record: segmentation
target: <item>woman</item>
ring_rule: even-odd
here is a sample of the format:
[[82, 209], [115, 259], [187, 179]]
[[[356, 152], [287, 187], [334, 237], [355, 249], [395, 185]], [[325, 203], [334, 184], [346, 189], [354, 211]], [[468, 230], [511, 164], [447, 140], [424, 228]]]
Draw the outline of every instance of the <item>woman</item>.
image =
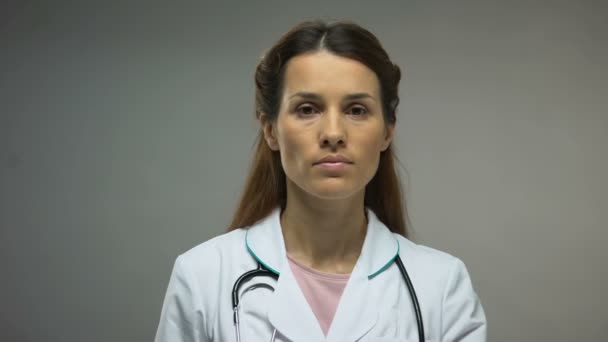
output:
[[[155, 341], [486, 341], [486, 318], [464, 264], [456, 257], [407, 240], [405, 208], [393, 162], [392, 142], [395, 129], [400, 69], [394, 65], [374, 35], [352, 22], [303, 22], [287, 32], [265, 56], [256, 69], [256, 114], [261, 126], [257, 148], [242, 199], [228, 232], [201, 244], [177, 257], [164, 302]], [[252, 279], [237, 279], [250, 270], [258, 270]]]

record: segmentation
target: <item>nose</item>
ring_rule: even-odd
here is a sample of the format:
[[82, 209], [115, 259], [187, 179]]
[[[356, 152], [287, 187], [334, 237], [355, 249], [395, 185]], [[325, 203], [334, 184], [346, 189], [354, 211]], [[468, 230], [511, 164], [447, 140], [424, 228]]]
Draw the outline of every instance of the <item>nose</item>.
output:
[[334, 110], [328, 110], [323, 117], [320, 125], [321, 137], [320, 141], [321, 143], [321, 147], [335, 149], [340, 146], [344, 146], [346, 143], [346, 131], [345, 126], [343, 121], [344, 119], [342, 113], [338, 111]]

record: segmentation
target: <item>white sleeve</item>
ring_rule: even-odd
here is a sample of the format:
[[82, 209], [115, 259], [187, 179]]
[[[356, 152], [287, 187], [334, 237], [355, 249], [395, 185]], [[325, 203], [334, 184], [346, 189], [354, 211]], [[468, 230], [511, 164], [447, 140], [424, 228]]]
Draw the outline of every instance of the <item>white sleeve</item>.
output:
[[485, 342], [487, 339], [487, 326], [486, 317], [479, 298], [473, 288], [469, 274], [465, 265], [460, 259], [456, 259], [450, 271], [443, 297], [443, 307], [442, 334], [441, 341], [446, 342]]
[[159, 324], [156, 333], [155, 342], [210, 342], [207, 338], [204, 332], [200, 331], [204, 317], [202, 311], [196, 307], [199, 299], [196, 294], [196, 285], [192, 277], [190, 277], [180, 255], [175, 261], [162, 307]]

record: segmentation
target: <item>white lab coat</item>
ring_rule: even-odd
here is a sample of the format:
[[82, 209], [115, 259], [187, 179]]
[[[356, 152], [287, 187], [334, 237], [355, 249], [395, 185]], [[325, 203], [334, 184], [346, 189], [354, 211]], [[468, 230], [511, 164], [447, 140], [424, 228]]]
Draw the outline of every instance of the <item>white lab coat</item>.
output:
[[209, 240], [187, 251], [176, 259], [165, 296], [155, 341], [160, 342], [213, 341], [236, 341], [231, 296], [234, 282], [243, 273], [256, 267], [258, 261], [280, 274], [278, 282], [268, 278], [257, 277], [252, 283], [265, 282], [275, 287], [275, 292], [260, 287], [249, 292], [241, 298], [240, 324], [242, 342], [269, 341], [276, 327], [276, 341], [331, 341], [335, 342], [356, 341], [419, 341], [415, 316], [409, 293], [394, 259], [399, 254], [415, 288], [422, 313], [426, 341], [447, 342], [457, 341], [476, 342], [486, 341], [486, 318], [479, 299], [474, 291], [467, 269], [461, 260], [446, 253], [420, 245], [390, 231], [370, 209], [366, 208], [368, 215], [368, 227], [362, 251], [345, 288], [327, 336], [322, 331], [289, 267], [280, 222], [280, 209], [278, 206], [271, 214], [247, 229], [238, 229]]

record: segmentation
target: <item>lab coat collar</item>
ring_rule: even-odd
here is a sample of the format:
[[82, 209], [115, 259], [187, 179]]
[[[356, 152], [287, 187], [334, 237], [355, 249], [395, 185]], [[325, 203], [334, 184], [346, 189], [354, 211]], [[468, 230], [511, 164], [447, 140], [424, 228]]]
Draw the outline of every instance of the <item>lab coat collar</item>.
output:
[[[245, 238], [246, 246], [251, 255], [259, 262], [273, 272], [280, 276], [280, 270], [287, 264], [285, 245], [280, 223], [280, 215], [281, 209], [278, 205], [270, 214], [247, 230]], [[367, 232], [359, 259], [357, 263], [361, 269], [370, 279], [385, 270], [394, 260], [399, 252], [399, 243], [395, 236], [378, 218], [370, 208], [365, 207], [368, 219]]]
[[344, 291], [328, 334], [324, 336], [316, 319], [288, 265], [283, 237], [280, 225], [280, 208], [276, 208], [270, 215], [248, 229], [245, 239], [247, 248], [254, 258], [270, 270], [280, 275], [273, 297], [269, 304], [268, 319], [278, 332], [291, 340], [298, 341], [302, 340], [331, 341], [357, 340], [370, 331], [376, 323], [378, 318], [377, 295], [370, 292], [370, 279], [383, 271], [393, 262], [399, 251], [399, 243], [390, 231], [369, 208], [366, 208], [368, 219], [367, 231], [362, 250]]

